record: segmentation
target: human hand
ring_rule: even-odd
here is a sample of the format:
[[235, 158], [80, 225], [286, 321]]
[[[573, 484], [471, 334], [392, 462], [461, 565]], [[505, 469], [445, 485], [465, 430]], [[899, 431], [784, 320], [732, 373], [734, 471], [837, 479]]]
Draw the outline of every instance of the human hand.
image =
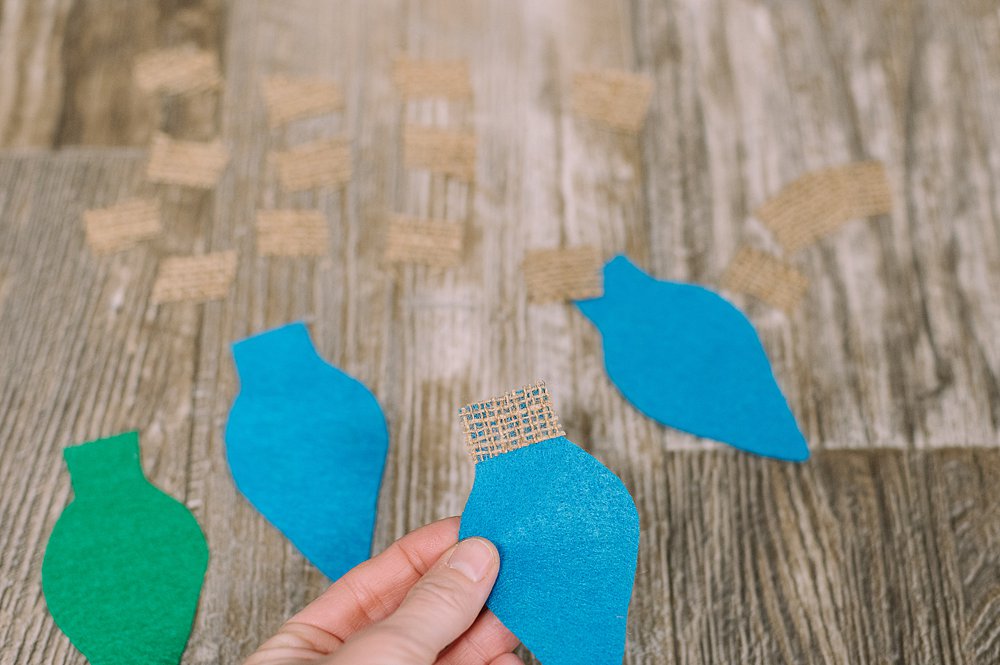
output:
[[281, 627], [277, 635], [266, 641], [243, 665], [524, 665], [511, 651], [519, 642], [489, 610], [482, 609], [499, 572], [499, 556], [494, 545], [485, 539], [473, 538], [458, 542], [459, 517], [453, 517], [429, 524], [401, 538], [380, 554], [352, 569], [320, 596]]

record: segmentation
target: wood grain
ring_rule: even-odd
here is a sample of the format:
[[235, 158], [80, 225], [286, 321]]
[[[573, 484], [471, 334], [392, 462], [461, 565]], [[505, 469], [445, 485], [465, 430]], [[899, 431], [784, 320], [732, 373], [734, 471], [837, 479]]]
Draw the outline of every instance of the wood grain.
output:
[[[387, 410], [392, 442], [381, 495], [375, 549], [429, 520], [460, 512], [474, 472], [462, 446], [457, 406], [544, 378], [567, 434], [623, 477], [639, 507], [644, 532], [629, 631], [628, 663], [917, 662], [986, 664], [1000, 661], [1000, 495], [1000, 189], [1000, 139], [994, 119], [1000, 100], [1000, 15], [988, 3], [695, 0], [572, 1], [348, 0], [137, 2], [1, 0], [0, 141], [0, 157], [0, 663], [83, 663], [47, 615], [38, 580], [44, 542], [71, 493], [59, 453], [65, 445], [138, 427], [147, 473], [156, 484], [193, 507], [213, 553], [185, 663], [236, 663], [327, 582], [236, 493], [224, 462], [223, 425], [237, 385], [227, 346], [235, 339], [297, 318], [308, 321], [321, 354], [371, 386]], [[603, 372], [599, 335], [569, 304], [528, 304], [520, 266], [526, 250], [594, 244], [605, 257], [623, 251], [658, 277], [715, 284], [740, 245], [780, 250], [752, 211], [804, 171], [865, 159], [885, 161], [896, 207], [889, 216], [854, 221], [789, 259], [811, 282], [802, 304], [789, 314], [737, 296], [761, 334], [780, 380], [816, 454], [803, 466], [754, 459], [643, 419], [617, 394]], [[574, 117], [569, 106], [573, 72], [594, 67], [641, 72], [655, 81], [649, 115], [638, 136], [616, 134]], [[130, 69], [135, 53], [187, 43], [218, 52], [225, 89], [189, 99], [139, 97]], [[145, 145], [156, 130], [188, 140], [222, 140], [233, 157], [214, 192], [144, 184]], [[160, 258], [233, 249], [241, 255], [233, 287], [223, 301], [154, 306], [149, 298]], [[449, 271], [383, 264], [385, 224], [395, 215], [453, 220], [466, 226], [462, 262]], [[78, 222], [82, 211], [148, 195], [161, 199], [163, 234], [112, 256], [93, 256]], [[352, 140], [354, 178], [343, 188], [285, 192], [267, 154], [343, 134]], [[257, 209], [319, 209], [330, 223], [329, 254], [316, 261], [256, 256], [253, 225]], [[477, 134], [476, 183], [404, 168], [401, 130], [408, 123]], [[344, 91], [344, 112], [269, 129], [260, 82], [277, 74], [334, 81]], [[398, 56], [469, 62], [473, 100], [402, 100], [391, 81]]]

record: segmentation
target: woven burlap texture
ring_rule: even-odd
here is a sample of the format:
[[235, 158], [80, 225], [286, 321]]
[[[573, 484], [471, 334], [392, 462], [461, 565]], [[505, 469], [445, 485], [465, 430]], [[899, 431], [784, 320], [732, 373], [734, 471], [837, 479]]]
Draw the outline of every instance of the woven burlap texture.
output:
[[106, 254], [122, 250], [158, 235], [162, 229], [158, 199], [146, 199], [136, 198], [123, 201], [111, 207], [83, 211], [83, 220], [86, 240], [90, 248], [97, 254]]
[[351, 146], [347, 138], [331, 138], [304, 144], [286, 151], [273, 153], [282, 187], [290, 191], [298, 191], [327, 186], [338, 187], [350, 181], [352, 176]]
[[892, 205], [890, 189], [884, 165], [876, 160], [848, 164], [807, 173], [784, 187], [779, 194], [762, 204], [755, 214], [773, 233], [786, 252], [795, 252], [832, 232], [848, 220], [889, 213]]
[[552, 408], [551, 401], [544, 382], [539, 381], [496, 397], [464, 406], [459, 411], [468, 452], [477, 462], [498, 456], [504, 453], [536, 443], [565, 435]]
[[423, 170], [451, 175], [471, 183], [475, 178], [476, 154], [476, 135], [470, 132], [449, 130], [417, 125], [406, 125], [404, 129], [403, 144], [405, 168]]
[[402, 99], [415, 99], [433, 97], [438, 97], [455, 100], [467, 100], [472, 98], [471, 80], [468, 63], [460, 60], [419, 60], [401, 56], [394, 61], [392, 79]]
[[282, 75], [265, 78], [262, 84], [262, 93], [267, 110], [270, 127], [277, 127], [294, 120], [340, 111], [344, 105], [343, 95], [338, 85], [330, 81], [307, 78], [294, 78]]
[[798, 305], [808, 288], [809, 282], [806, 276], [778, 257], [751, 247], [742, 247], [733, 258], [726, 270], [721, 281], [723, 287], [750, 295], [778, 308], [789, 311]]
[[603, 278], [601, 256], [599, 248], [591, 246], [582, 246], [573, 248], [529, 251], [521, 265], [530, 302], [540, 303], [564, 300], [576, 300], [600, 297], [603, 293]]
[[257, 215], [257, 253], [261, 256], [283, 256], [292, 257], [321, 256], [327, 254], [329, 243], [329, 232], [326, 218], [322, 212], [318, 210], [278, 209], [280, 210], [258, 210]]
[[635, 133], [641, 129], [646, 119], [652, 94], [653, 82], [648, 76], [625, 71], [601, 69], [579, 71], [573, 76], [572, 109], [577, 115], [604, 124], [613, 129]]
[[218, 88], [222, 82], [216, 52], [182, 47], [149, 51], [136, 57], [133, 73], [136, 84], [143, 91], [153, 93], [182, 94], [209, 91]]
[[386, 233], [384, 257], [385, 261], [392, 263], [416, 263], [438, 268], [452, 267], [460, 262], [463, 248], [463, 227], [461, 223], [447, 220], [421, 219], [396, 215], [390, 219]]
[[237, 264], [237, 253], [231, 250], [194, 256], [170, 257], [163, 259], [160, 263], [151, 298], [153, 303], [158, 304], [181, 301], [193, 301], [197, 302], [224, 298], [228, 293], [236, 272]]
[[163, 134], [155, 134], [152, 140], [146, 174], [147, 179], [152, 182], [185, 186], [204, 189], [212, 189], [216, 185], [229, 160], [229, 152], [219, 140], [206, 143], [174, 140]]

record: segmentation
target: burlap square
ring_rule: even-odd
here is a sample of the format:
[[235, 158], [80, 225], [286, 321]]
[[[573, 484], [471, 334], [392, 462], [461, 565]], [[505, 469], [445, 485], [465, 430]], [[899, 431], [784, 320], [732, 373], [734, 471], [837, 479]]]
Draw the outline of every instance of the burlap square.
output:
[[539, 303], [563, 300], [578, 300], [600, 297], [603, 293], [603, 276], [600, 250], [592, 246], [582, 246], [573, 248], [529, 251], [521, 265], [530, 301]]
[[236, 272], [237, 264], [237, 253], [233, 251], [223, 251], [201, 255], [164, 258], [160, 263], [158, 274], [154, 284], [151, 298], [153, 303], [158, 304], [181, 301], [193, 301], [197, 302], [224, 298], [228, 293]]
[[535, 443], [566, 435], [552, 409], [551, 400], [543, 380], [496, 397], [464, 406], [459, 410], [468, 452], [477, 462]]
[[890, 188], [883, 163], [869, 160], [810, 172], [785, 186], [780, 193], [760, 206], [755, 214], [774, 234], [777, 240], [787, 252], [794, 252], [831, 233], [849, 219], [890, 213], [892, 204]]
[[229, 162], [229, 152], [219, 140], [206, 143], [174, 140], [163, 134], [157, 134], [153, 137], [146, 173], [147, 179], [152, 182], [171, 184], [207, 189], [214, 188]]
[[641, 130], [647, 115], [652, 94], [653, 82], [649, 76], [625, 71], [602, 69], [580, 71], [573, 78], [572, 106], [574, 113], [582, 117], [602, 123], [613, 129], [634, 133]]
[[451, 175], [466, 181], [475, 180], [476, 158], [476, 136], [472, 132], [448, 130], [425, 126], [407, 125], [404, 129], [403, 143], [404, 155], [404, 164], [408, 169], [424, 170]]
[[334, 138], [307, 143], [285, 151], [274, 153], [280, 182], [284, 188], [290, 191], [298, 191], [327, 186], [338, 187], [350, 181], [352, 176], [351, 146], [347, 138]]
[[384, 258], [389, 263], [416, 263], [438, 268], [452, 267], [461, 261], [463, 246], [463, 228], [462, 223], [444, 220], [422, 219], [400, 216], [394, 216], [389, 222], [386, 237]]
[[809, 285], [808, 279], [794, 267], [775, 256], [751, 247], [742, 247], [733, 258], [722, 278], [722, 286], [726, 288], [753, 296], [783, 310], [789, 311], [796, 307], [804, 295]]
[[161, 231], [160, 207], [158, 200], [137, 198], [124, 201], [110, 207], [83, 211], [83, 221], [87, 243], [96, 254], [112, 253], [132, 246], [139, 242], [157, 236]]
[[401, 56], [395, 60], [393, 68], [393, 82], [403, 99], [412, 99], [434, 97], [458, 100], [472, 99], [472, 90], [468, 63], [460, 60], [419, 60]]

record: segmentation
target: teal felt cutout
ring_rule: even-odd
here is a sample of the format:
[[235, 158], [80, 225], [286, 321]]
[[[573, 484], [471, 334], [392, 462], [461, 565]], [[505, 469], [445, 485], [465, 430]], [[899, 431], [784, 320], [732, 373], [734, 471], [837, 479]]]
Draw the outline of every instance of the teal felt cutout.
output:
[[236, 486], [256, 508], [329, 578], [335, 579], [369, 557], [379, 491], [388, 444], [388, 432], [383, 412], [374, 395], [360, 382], [324, 361], [315, 351], [304, 323], [292, 323], [233, 344], [233, 353], [240, 380], [240, 392], [231, 409], [225, 435], [227, 458]]
[[606, 369], [611, 380], [638, 410], [659, 422], [696, 435], [721, 441], [752, 453], [794, 462], [809, 458], [808, 446], [776, 381], [762, 345], [753, 326], [740, 310], [711, 290], [696, 285], [658, 280], [644, 273], [623, 256], [617, 256], [604, 267], [605, 294], [599, 298], [575, 302], [581, 312], [593, 322], [603, 336]]
[[57, 625], [93, 665], [176, 665], [180, 660], [191, 630], [209, 556], [204, 536], [193, 516], [185, 506], [150, 484], [144, 476], [139, 460], [138, 432], [131, 432], [65, 449], [64, 453], [75, 496], [57, 521], [47, 545], [42, 566], [42, 585], [46, 603]]
[[486, 606], [546, 665], [620, 665], [624, 655], [627, 615], [635, 574], [639, 540], [639, 518], [632, 498], [617, 476], [576, 445], [561, 436], [522, 447], [476, 463], [475, 481], [462, 515], [460, 537], [481, 536], [497, 545], [502, 560], [498, 578]]

